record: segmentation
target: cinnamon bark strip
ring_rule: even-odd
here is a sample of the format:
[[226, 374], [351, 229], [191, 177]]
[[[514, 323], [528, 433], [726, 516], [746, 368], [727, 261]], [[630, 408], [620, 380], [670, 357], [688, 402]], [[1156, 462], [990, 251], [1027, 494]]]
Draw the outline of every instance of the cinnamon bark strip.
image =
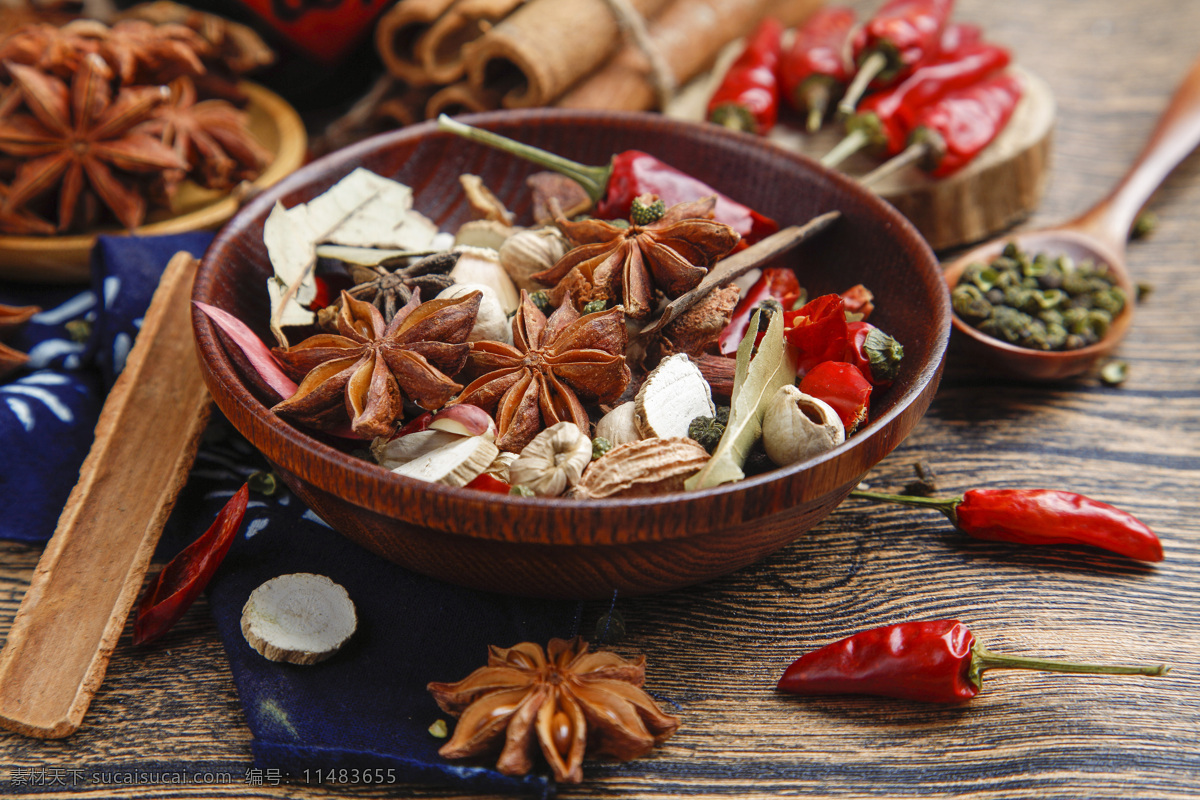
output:
[[[620, 25], [606, 0], [530, 0], [486, 34], [464, 48], [468, 79], [477, 92], [499, 91], [505, 108], [519, 108], [549, 105], [572, 85], [611, 59], [617, 51], [622, 37]], [[631, 5], [644, 18], [653, 18], [670, 0], [630, 0]]]
[[459, 114], [494, 110], [500, 107], [500, 95], [496, 92], [491, 92], [481, 95], [472, 88], [467, 81], [461, 81], [440, 89], [431, 96], [425, 106], [425, 115], [427, 119], [434, 119], [442, 113], [452, 116]]
[[466, 74], [466, 66], [463, 55], [463, 48], [486, 33], [527, 0], [459, 0], [438, 19], [415, 43], [415, 56], [433, 83], [449, 84], [459, 80]]
[[416, 56], [415, 49], [418, 41], [453, 4], [456, 0], [402, 0], [380, 17], [375, 29], [376, 47], [388, 72], [412, 86], [430, 85], [434, 82]]
[[[721, 49], [731, 41], [749, 33], [770, 10], [774, 9], [778, 0], [675, 0], [649, 26], [650, 37], [670, 67], [678, 84], [683, 84], [710, 67]], [[650, 67], [648, 57], [633, 44], [626, 44], [608, 63], [560, 98], [556, 104], [561, 107], [613, 110], [648, 110], [658, 107], [658, 94], [650, 78]], [[820, 5], [820, 0], [792, 0], [791, 13], [797, 15], [796, 6], [807, 6], [810, 12]]]

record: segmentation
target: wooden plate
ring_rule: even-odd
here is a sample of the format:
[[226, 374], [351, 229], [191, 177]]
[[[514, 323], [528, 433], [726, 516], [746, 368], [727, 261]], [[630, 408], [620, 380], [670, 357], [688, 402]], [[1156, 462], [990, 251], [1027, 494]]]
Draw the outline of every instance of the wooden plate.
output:
[[[1056, 104], [1048, 84], [1031, 73], [1016, 66], [1011, 70], [1021, 78], [1027, 91], [1004, 132], [965, 169], [945, 179], [932, 180], [915, 167], [909, 167], [879, 182], [872, 190], [891, 203], [912, 222], [936, 251], [984, 240], [1016, 224], [1035, 210], [1044, 193], [1049, 165]], [[816, 134], [805, 134], [798, 114], [781, 114], [781, 121], [768, 138], [785, 149], [819, 160], [845, 135], [841, 125], [829, 122]], [[705, 80], [688, 86], [667, 111], [669, 115], [682, 119], [701, 120], [717, 74], [723, 74], [720, 62]], [[867, 153], [859, 152], [838, 166], [838, 170], [853, 177], [863, 176], [881, 162]]]
[[[24, 282], [53, 283], [80, 283], [89, 281], [89, 255], [96, 238], [100, 234], [119, 235], [128, 232], [118, 227], [75, 235], [57, 236], [0, 236], [0, 279]], [[292, 172], [304, 162], [307, 144], [305, 128], [296, 111], [278, 95], [256, 84], [243, 82], [240, 87], [249, 97], [250, 128], [262, 144], [275, 154], [275, 160], [253, 184], [255, 189], [266, 188]], [[237, 197], [204, 189], [189, 182], [180, 189], [173, 210], [161, 209], [151, 212], [146, 223], [133, 231], [135, 235], [150, 236], [216, 229], [232, 216], [240, 204]]]

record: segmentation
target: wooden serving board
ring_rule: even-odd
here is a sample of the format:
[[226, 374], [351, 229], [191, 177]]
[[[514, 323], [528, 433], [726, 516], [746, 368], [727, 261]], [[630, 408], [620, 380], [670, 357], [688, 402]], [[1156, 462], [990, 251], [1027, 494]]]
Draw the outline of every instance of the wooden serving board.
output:
[[[1056, 104], [1049, 86], [1039, 77], [1016, 66], [1012, 69], [1022, 80], [1027, 91], [1003, 133], [969, 166], [946, 179], [932, 180], [913, 165], [881, 181], [873, 189], [911, 220], [934, 250], [943, 250], [983, 240], [1008, 228], [1025, 218], [1037, 207], [1043, 195], [1048, 174]], [[816, 134], [805, 133], [800, 115], [786, 111], [768, 138], [784, 148], [819, 160], [844, 137], [843, 126], [830, 121]], [[726, 52], [710, 74], [686, 87], [666, 111], [669, 116], [703, 121], [707, 102], [734, 49]], [[866, 152], [857, 153], [837, 167], [840, 171], [855, 177], [864, 175], [882, 162]]]

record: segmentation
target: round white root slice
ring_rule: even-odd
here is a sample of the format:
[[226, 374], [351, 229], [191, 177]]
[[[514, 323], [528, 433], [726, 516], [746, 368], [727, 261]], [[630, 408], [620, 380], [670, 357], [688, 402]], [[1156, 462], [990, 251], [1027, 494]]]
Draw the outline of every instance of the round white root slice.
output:
[[277, 577], [266, 582], [253, 591], [243, 609], [241, 627], [244, 637], [254, 649], [269, 660], [299, 664], [312, 664], [329, 658], [339, 650], [355, 631], [357, 622], [354, 605], [345, 589], [325, 576], [308, 573], [296, 573]]
[[634, 422], [643, 439], [687, 437], [690, 423], [696, 416], [714, 416], [715, 410], [709, 385], [696, 365], [686, 354], [680, 353], [664, 359], [647, 377], [635, 398]]

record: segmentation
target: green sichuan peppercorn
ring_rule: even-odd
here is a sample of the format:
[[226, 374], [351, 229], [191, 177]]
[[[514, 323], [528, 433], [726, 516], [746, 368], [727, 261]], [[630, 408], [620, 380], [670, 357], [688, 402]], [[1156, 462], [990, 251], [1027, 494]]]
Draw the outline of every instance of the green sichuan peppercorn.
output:
[[652, 195], [641, 195], [633, 199], [631, 206], [630, 220], [634, 225], [645, 226], [654, 223], [663, 217], [666, 211], [666, 204], [662, 199]]
[[1044, 253], [1030, 255], [1010, 241], [999, 256], [987, 263], [975, 262], [966, 267], [951, 296], [953, 310], [959, 318], [988, 335], [1013, 345], [1038, 350], [1071, 350], [1091, 345], [1105, 336], [1127, 303], [1126, 294], [1115, 282], [1107, 266], [1087, 260], [1077, 264], [1067, 255], [1052, 257]]
[[688, 436], [706, 449], [709, 453], [713, 453], [725, 430], [725, 423], [717, 421], [716, 417], [708, 416], [698, 416], [691, 421], [688, 428]]

